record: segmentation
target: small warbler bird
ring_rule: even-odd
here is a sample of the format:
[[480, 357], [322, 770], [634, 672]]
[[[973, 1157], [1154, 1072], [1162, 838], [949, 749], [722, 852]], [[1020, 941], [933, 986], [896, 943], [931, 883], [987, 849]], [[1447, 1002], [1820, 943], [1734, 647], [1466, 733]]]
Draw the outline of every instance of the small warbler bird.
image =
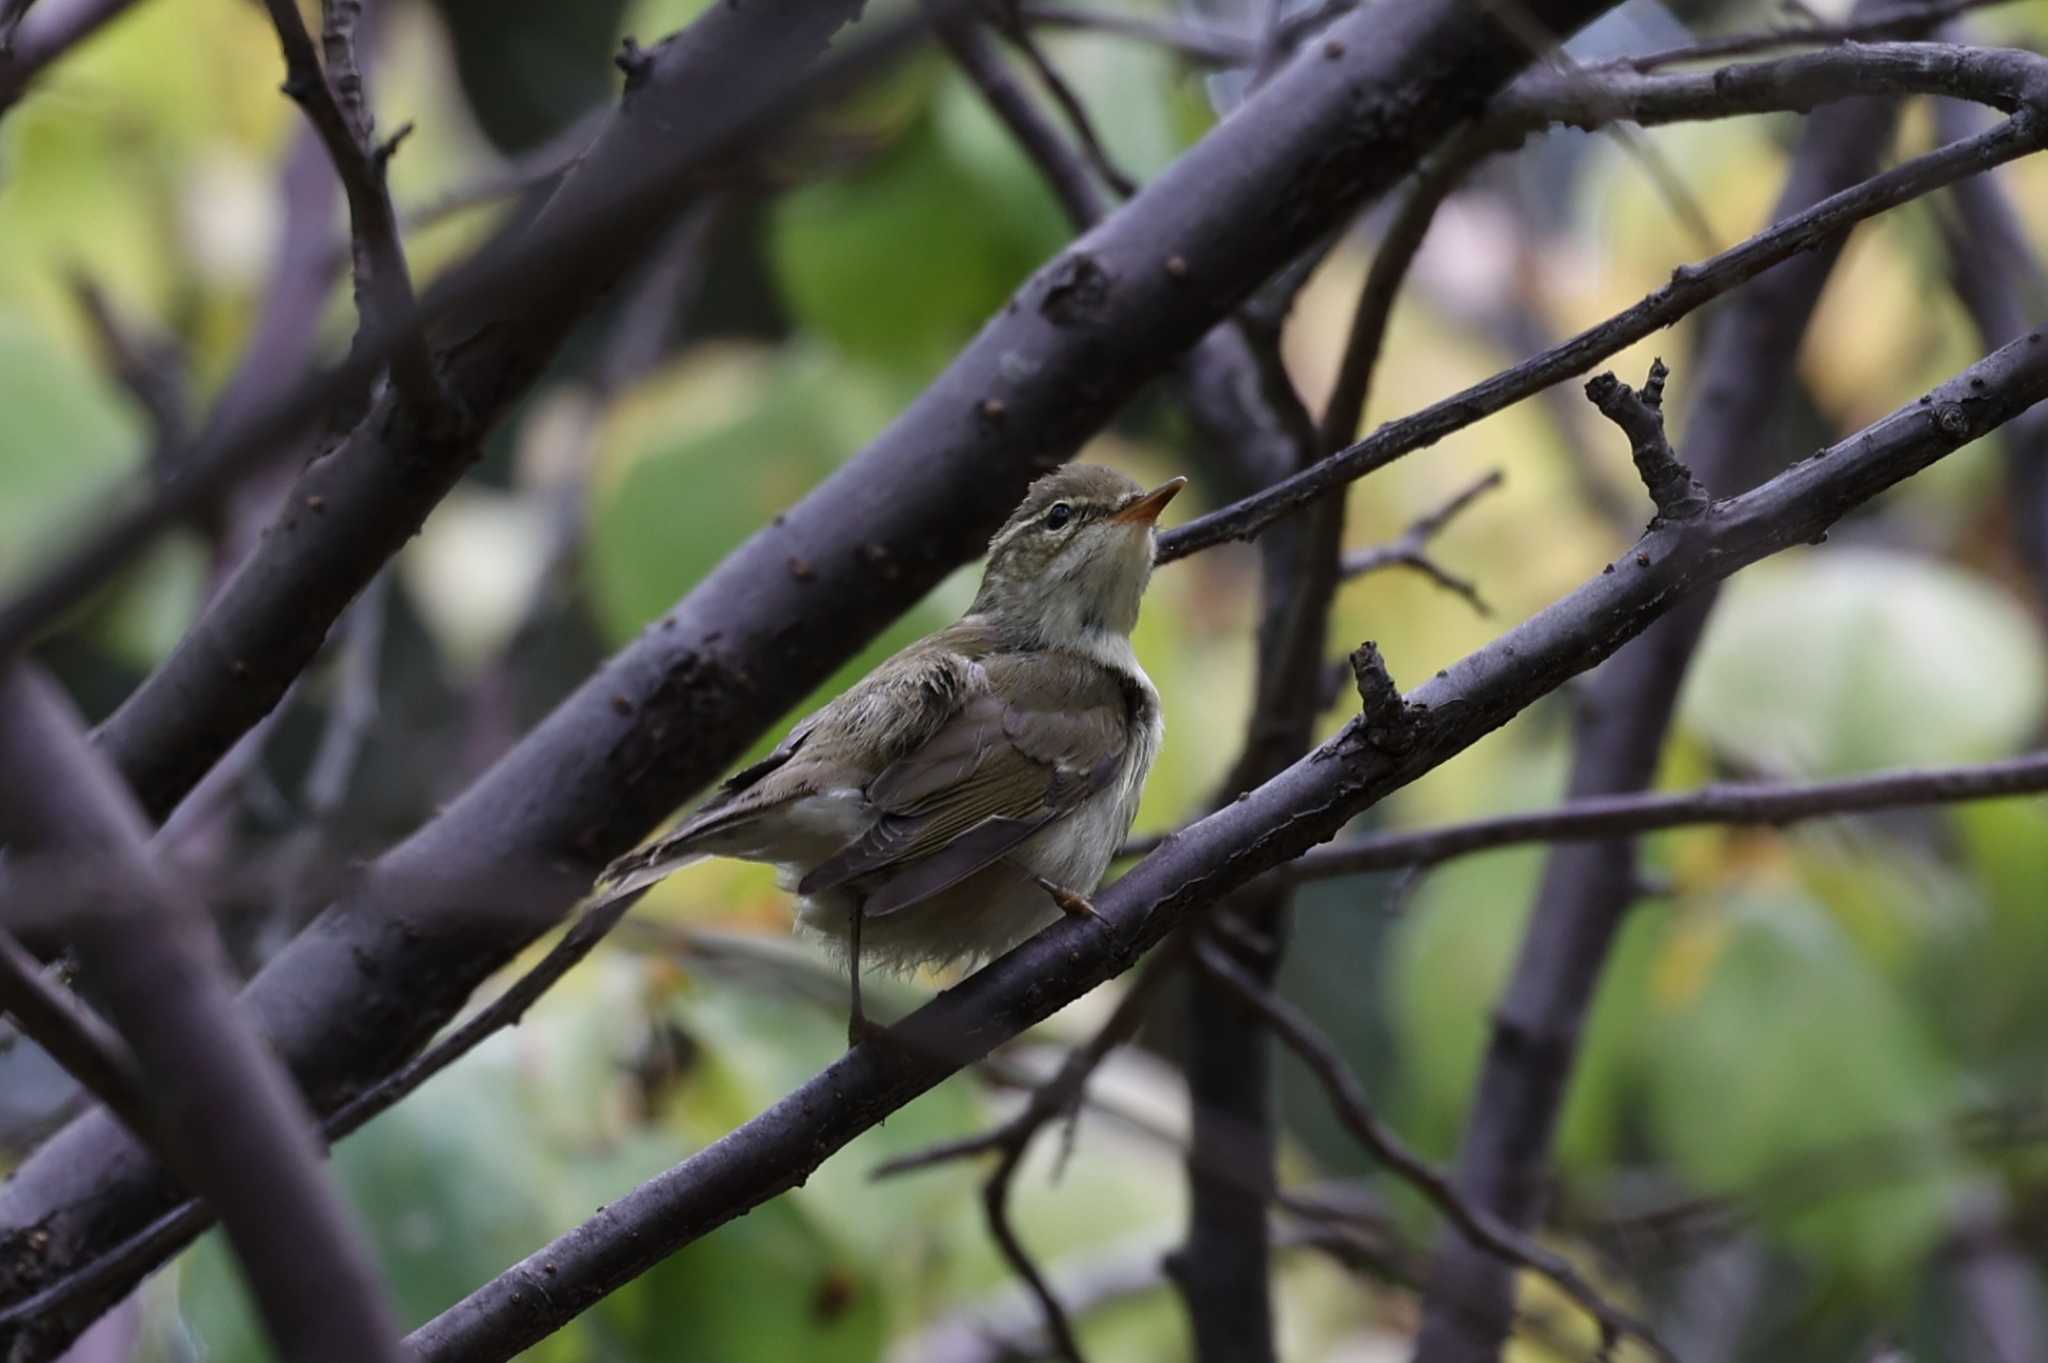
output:
[[1042, 476], [992, 540], [981, 586], [966, 616], [897, 653], [795, 728], [770, 756], [738, 773], [671, 833], [615, 861], [598, 881], [605, 902], [630, 894], [707, 855], [775, 864], [799, 898], [798, 923], [843, 948], [852, 979], [851, 1043], [869, 1031], [860, 1003], [862, 952], [896, 970], [997, 956], [1066, 912], [1095, 915], [1088, 899], [1128, 832], [1164, 730], [1160, 701], [1129, 640], [1153, 566], [1155, 519], [1187, 480], [1177, 477], [1149, 491], [1112, 469], [1076, 465]]

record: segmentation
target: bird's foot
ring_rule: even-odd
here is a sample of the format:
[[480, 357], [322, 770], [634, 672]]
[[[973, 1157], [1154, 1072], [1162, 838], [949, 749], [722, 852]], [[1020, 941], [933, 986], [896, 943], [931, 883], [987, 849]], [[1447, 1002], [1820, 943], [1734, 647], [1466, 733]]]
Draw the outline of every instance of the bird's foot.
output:
[[866, 1042], [879, 1042], [887, 1039], [888, 1029], [887, 1025], [870, 1020], [864, 1013], [856, 1013], [850, 1016], [848, 1026], [848, 1048], [853, 1049]]
[[1068, 915], [1086, 917], [1093, 920], [1105, 930], [1114, 935], [1114, 927], [1094, 907], [1087, 897], [1042, 876], [1036, 876], [1036, 882], [1062, 911]]

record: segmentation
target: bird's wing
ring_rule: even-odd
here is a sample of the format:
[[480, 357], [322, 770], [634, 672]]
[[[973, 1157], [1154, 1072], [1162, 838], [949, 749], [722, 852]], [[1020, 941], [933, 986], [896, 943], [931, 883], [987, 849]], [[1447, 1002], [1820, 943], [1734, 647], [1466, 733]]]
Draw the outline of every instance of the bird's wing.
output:
[[823, 708], [800, 722], [771, 754], [731, 776], [714, 795], [667, 834], [614, 860], [597, 879], [599, 891], [618, 894], [648, 885], [699, 858], [719, 853], [721, 841], [806, 795], [863, 781], [858, 754], [877, 750], [885, 757], [918, 747], [956, 711], [979, 644], [973, 633], [955, 626], [901, 652]]
[[922, 901], [987, 866], [1113, 780], [1128, 743], [1127, 702], [1120, 684], [1102, 670], [1036, 654], [1013, 654], [984, 659], [985, 685], [974, 690], [930, 738], [889, 765], [867, 786], [867, 798], [879, 815], [870, 831], [805, 876], [798, 891], [809, 895], [865, 878], [875, 882], [864, 911], [878, 917]]

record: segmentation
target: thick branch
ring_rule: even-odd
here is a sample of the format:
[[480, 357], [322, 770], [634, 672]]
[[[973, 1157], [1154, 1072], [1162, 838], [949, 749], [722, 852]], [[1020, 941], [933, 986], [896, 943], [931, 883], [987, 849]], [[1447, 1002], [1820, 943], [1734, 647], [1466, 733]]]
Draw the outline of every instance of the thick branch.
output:
[[[444, 345], [445, 387], [461, 418], [400, 396], [374, 407], [340, 446], [313, 463], [290, 489], [275, 527], [222, 589], [172, 654], [111, 716], [98, 735], [151, 813], [160, 817], [249, 725], [269, 709], [319, 650], [334, 620], [470, 466], [480, 434], [512, 404], [575, 324], [602, 296], [602, 284], [659, 239], [665, 219], [643, 208], [636, 228], [608, 254], [584, 253], [574, 265], [555, 260], [534, 282], [465, 315], [475, 330]], [[657, 65], [590, 150], [576, 175], [552, 203], [547, 221], [558, 223], [595, 213], [614, 191], [620, 159], [640, 156], [665, 119], [690, 132], [684, 166], [703, 163], [723, 146], [744, 116], [770, 117], [808, 89], [801, 55], [817, 48], [854, 5], [807, 6], [791, 2], [736, 11], [716, 8], [681, 40], [664, 47]], [[367, 315], [350, 363], [411, 308]], [[777, 71], [777, 78], [736, 88], [744, 70]], [[334, 125], [345, 124], [337, 104], [315, 99]], [[327, 139], [330, 151], [348, 129], [339, 125]], [[563, 279], [581, 282], [583, 289], [564, 294]], [[292, 0], [270, 0], [296, 18]]]
[[320, 1162], [321, 1154], [289, 1077], [238, 1018], [210, 924], [199, 905], [186, 901], [145, 850], [146, 826], [108, 765], [90, 748], [74, 714], [50, 684], [17, 666], [0, 679], [0, 764], [9, 774], [0, 788], [0, 831], [12, 852], [38, 858], [73, 856], [110, 882], [114, 912], [75, 915], [71, 937], [86, 973], [134, 1055], [149, 1102], [149, 1127], [179, 1175], [218, 1209], [281, 1355], [293, 1359], [400, 1363], [395, 1319], [372, 1264]]
[[1393, 541], [1345, 554], [1341, 566], [1341, 574], [1346, 581], [1394, 567], [1405, 567], [1424, 574], [1439, 585], [1466, 601], [1482, 617], [1491, 613], [1474, 582], [1451, 574], [1429, 555], [1428, 545], [1457, 515], [1479, 497], [1503, 484], [1504, 474], [1497, 468], [1454, 494], [1442, 504], [1415, 520]]
[[1650, 531], [1625, 570], [1601, 575], [1409, 695], [1407, 740], [1397, 754], [1370, 742], [1360, 721], [1265, 784], [1171, 839], [1095, 901], [1113, 933], [1092, 924], [1057, 924], [892, 1028], [897, 1045], [859, 1047], [759, 1116], [532, 1255], [409, 1338], [422, 1361], [500, 1359], [546, 1334], [680, 1246], [799, 1182], [834, 1151], [953, 1072], [1120, 970], [1202, 906], [1325, 839], [1359, 812], [1477, 741], [1573, 675], [1614, 652], [1684, 597], [1780, 549], [1806, 542], [1850, 510], [2048, 395], [2048, 338], [2037, 332], [1987, 358], [1926, 396], [1747, 494], [1718, 503], [1700, 518]]
[[[1364, 199], [1385, 189], [1524, 59], [1521, 44], [1455, 0], [1426, 0], [1340, 25], [1346, 56], [1294, 63], [1125, 207], [1023, 287], [1018, 299], [872, 447], [732, 557], [665, 619], [594, 677], [441, 817], [369, 868], [360, 886], [269, 964], [250, 988], [246, 1003], [322, 1109], [337, 1103], [422, 1043], [477, 984], [581, 897], [593, 869], [630, 846], [887, 621], [975, 552], [1042, 464], [1090, 434], [1143, 380]], [[49, 1272], [59, 1273], [144, 1223], [167, 1202], [152, 1165], [108, 1123], [86, 1118], [51, 1140], [0, 1191], [0, 1235], [44, 1228]], [[698, 86], [697, 62], [715, 93], [735, 62], [705, 35], [787, 27], [773, 6], [713, 7], [685, 39], [667, 44], [615, 123], [630, 128]], [[156, 805], [192, 774], [249, 713], [215, 727], [224, 683], [206, 672], [207, 727], [184, 738], [170, 706], [111, 749]], [[556, 197], [558, 210], [574, 185], [592, 212], [650, 202], [646, 172], [594, 155]], [[733, 111], [716, 108], [710, 120], [615, 143], [659, 172], [700, 151]], [[1607, 0], [1545, 0], [1535, 8], [1563, 29], [1602, 11]], [[27, 609], [0, 617], [0, 652], [57, 599], [48, 588]], [[515, 252], [467, 274], [487, 281], [540, 257]], [[814, 579], [793, 580], [784, 566], [793, 555], [819, 566]], [[559, 225], [527, 250], [556, 250], [573, 238]], [[507, 914], [496, 903], [509, 871], [521, 876]], [[379, 525], [388, 513], [366, 497], [351, 509]], [[640, 196], [605, 189], [612, 171]], [[320, 614], [338, 605], [325, 600], [292, 608]], [[988, 398], [1002, 401], [1003, 420], [989, 420]], [[592, 228], [580, 245], [617, 240]], [[61, 1335], [91, 1304], [51, 1327]]]

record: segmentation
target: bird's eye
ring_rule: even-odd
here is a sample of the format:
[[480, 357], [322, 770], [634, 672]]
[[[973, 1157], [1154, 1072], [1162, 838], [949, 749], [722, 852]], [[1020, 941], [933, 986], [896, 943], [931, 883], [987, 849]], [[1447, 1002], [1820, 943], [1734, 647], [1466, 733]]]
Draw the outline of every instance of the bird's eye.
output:
[[1068, 503], [1063, 501], [1054, 504], [1047, 513], [1044, 519], [1044, 524], [1048, 530], [1057, 531], [1066, 526], [1073, 518], [1073, 507]]

